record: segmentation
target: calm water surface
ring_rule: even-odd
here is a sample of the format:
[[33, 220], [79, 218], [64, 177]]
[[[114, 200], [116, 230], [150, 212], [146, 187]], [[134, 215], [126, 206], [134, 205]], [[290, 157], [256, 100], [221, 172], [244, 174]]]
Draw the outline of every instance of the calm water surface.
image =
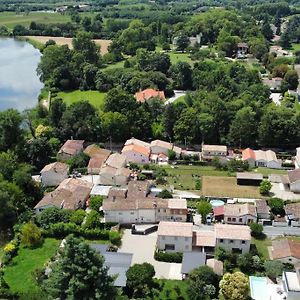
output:
[[37, 100], [40, 90], [43, 86], [38, 77], [36, 71], [41, 55], [38, 49], [35, 49], [31, 44], [9, 38], [0, 38], [0, 111], [10, 108], [14, 108], [19, 110], [23, 110], [26, 108], [32, 108], [37, 104]]

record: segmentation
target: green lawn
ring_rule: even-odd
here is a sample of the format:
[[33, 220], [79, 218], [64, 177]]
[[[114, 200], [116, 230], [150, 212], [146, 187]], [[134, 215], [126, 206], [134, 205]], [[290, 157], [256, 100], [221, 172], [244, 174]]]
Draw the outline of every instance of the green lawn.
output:
[[267, 176], [271, 174], [286, 175], [287, 173], [287, 171], [286, 170], [276, 169], [272, 169], [260, 167], [253, 170], [255, 171], [255, 172], [263, 174], [264, 177], [269, 177]]
[[293, 43], [292, 45], [292, 49], [291, 49], [293, 52], [298, 51], [300, 51], [300, 43], [295, 44], [297, 43]]
[[190, 57], [189, 58], [189, 53], [184, 53], [172, 52], [168, 52], [168, 54], [170, 57], [171, 63], [174, 64], [175, 64], [180, 61], [182, 62], [186, 62], [192, 65], [193, 65], [193, 63]]
[[5, 272], [5, 278], [12, 290], [12, 291], [22, 293], [24, 298], [22, 299], [28, 299], [26, 293], [30, 294], [39, 293], [39, 288], [36, 284], [32, 275], [32, 272], [37, 269], [43, 268], [46, 262], [56, 253], [58, 246], [60, 242], [59, 240], [47, 238], [41, 247], [36, 249], [20, 248], [17, 256], [13, 260], [11, 265], [6, 267]]
[[186, 103], [185, 100], [185, 96], [183, 96], [185, 95], [181, 96], [174, 101], [174, 103]]
[[255, 244], [258, 251], [261, 257], [262, 256], [265, 260], [269, 259], [268, 247], [272, 245], [271, 239], [267, 238], [260, 240], [262, 239], [257, 239], [253, 237], [252, 238], [252, 244]]
[[63, 15], [58, 13], [32, 12], [28, 13], [30, 14], [17, 14], [13, 12], [1, 12], [0, 15], [0, 26], [5, 26], [9, 28], [9, 29], [13, 29], [14, 26], [18, 24], [28, 27], [32, 21], [40, 23], [48, 24], [51, 23], [60, 23], [71, 22], [70, 16], [66, 14], [67, 15]]
[[195, 190], [196, 179], [197, 180], [202, 176], [226, 176], [228, 175], [227, 171], [214, 170], [216, 169], [210, 166], [197, 166], [181, 165], [176, 166], [164, 166], [168, 174], [167, 181], [168, 179], [169, 184], [174, 185], [175, 189], [190, 190]]
[[[187, 281], [173, 280], [169, 280], [161, 279], [156, 281], [161, 285], [163, 285], [163, 289], [158, 293], [160, 294], [155, 294], [153, 298], [155, 300], [162, 300], [177, 299], [188, 300], [187, 291], [188, 286]], [[176, 292], [177, 289], [179, 293]]]
[[111, 64], [108, 64], [107, 67], [106, 67], [102, 70], [106, 70], [118, 68], [123, 68], [124, 66], [124, 61], [119, 61], [119, 62]]
[[57, 94], [57, 98], [61, 98], [67, 105], [71, 105], [73, 103], [78, 102], [82, 100], [86, 100], [90, 102], [94, 107], [98, 109], [102, 109], [103, 108], [104, 100], [106, 93], [95, 91], [86, 91], [74, 90], [76, 91], [68, 92], [60, 92]]

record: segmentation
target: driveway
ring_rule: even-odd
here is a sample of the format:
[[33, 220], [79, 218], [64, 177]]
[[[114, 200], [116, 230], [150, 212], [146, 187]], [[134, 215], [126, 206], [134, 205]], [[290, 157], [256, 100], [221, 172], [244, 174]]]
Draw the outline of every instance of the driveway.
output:
[[133, 253], [133, 257], [132, 264], [138, 263], [139, 264], [147, 262], [153, 265], [156, 273], [155, 278], [173, 279], [182, 280], [181, 271], [182, 263], [171, 263], [159, 262], [154, 259], [154, 253], [156, 245], [157, 236], [157, 232], [152, 233], [148, 235], [132, 235], [130, 229], [125, 229], [122, 240], [122, 245], [118, 252]]
[[170, 98], [164, 103], [165, 105], [173, 103], [175, 101], [182, 96], [185, 96], [186, 95], [186, 91], [178, 90], [174, 90], [174, 94], [175, 94], [174, 96]]
[[300, 199], [300, 195], [294, 193], [289, 190], [285, 189], [284, 185], [281, 183], [272, 183], [272, 187], [270, 192], [274, 194], [274, 197], [276, 197], [280, 198], [284, 200], [298, 200]]

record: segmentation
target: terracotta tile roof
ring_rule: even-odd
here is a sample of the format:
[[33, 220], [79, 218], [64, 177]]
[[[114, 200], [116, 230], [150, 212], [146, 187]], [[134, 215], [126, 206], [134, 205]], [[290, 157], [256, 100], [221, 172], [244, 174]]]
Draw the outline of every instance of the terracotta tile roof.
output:
[[98, 147], [96, 144], [92, 144], [85, 148], [84, 153], [91, 157], [92, 158], [97, 158], [102, 160], [106, 160], [109, 156], [111, 153], [111, 151], [109, 150]]
[[103, 164], [104, 161], [100, 159], [96, 158], [90, 158], [87, 168], [90, 169], [100, 169]]
[[172, 198], [174, 199], [168, 199], [168, 208], [173, 209], [187, 209], [187, 200], [185, 199], [176, 199]]
[[209, 259], [208, 258], [206, 262], [207, 266], [208, 266], [212, 268], [215, 273], [219, 275], [223, 275], [223, 262], [215, 259], [213, 258]]
[[129, 197], [138, 198], [136, 197], [142, 198], [146, 197], [149, 194], [150, 190], [150, 183], [146, 180], [144, 181], [130, 181], [128, 185], [128, 197]]
[[64, 144], [60, 149], [58, 153], [60, 153], [58, 154], [64, 153], [72, 155], [74, 155], [83, 148], [84, 140], [67, 140]]
[[139, 145], [132, 144], [130, 145], [125, 145], [122, 150], [121, 152], [124, 153], [128, 151], [137, 152], [135, 153], [141, 154], [147, 157], [151, 156], [150, 155], [150, 149], [147, 147], [146, 147]]
[[247, 204], [228, 204], [224, 206], [224, 216], [228, 217], [240, 217], [246, 215], [251, 215], [256, 217], [256, 209], [254, 205], [246, 203]]
[[41, 173], [51, 171], [58, 173], [62, 173], [69, 170], [69, 165], [64, 163], [59, 162], [56, 162], [49, 164], [44, 167], [41, 171]]
[[227, 146], [221, 145], [209, 145], [203, 144], [202, 147], [202, 151], [210, 151], [208, 152], [212, 151], [223, 152], [227, 152]]
[[220, 224], [216, 224], [215, 227], [216, 238], [220, 239], [224, 239], [243, 240], [251, 240], [250, 228], [248, 226], [242, 225], [221, 224]]
[[106, 166], [109, 166], [114, 168], [118, 168], [125, 167], [127, 163], [126, 156], [122, 154], [116, 153], [112, 153], [107, 159], [105, 163]]
[[162, 100], [165, 100], [165, 96], [163, 91], [158, 91], [149, 88], [142, 91], [136, 93], [135, 96], [136, 100], [139, 102], [144, 102], [152, 98], [157, 97]]
[[224, 205], [216, 207], [213, 208], [213, 213], [215, 217], [218, 216], [223, 216], [224, 214]]
[[259, 214], [268, 214], [270, 210], [270, 209], [267, 204], [266, 200], [256, 200], [255, 203], [258, 215]]
[[300, 219], [300, 203], [289, 203], [291, 204], [286, 204], [285, 209], [286, 214], [291, 215], [293, 215], [296, 219]]
[[193, 233], [193, 224], [191, 223], [177, 222], [173, 222], [161, 221], [158, 226], [158, 233], [157, 231], [158, 236], [170, 236], [187, 237], [191, 237], [192, 239]]
[[251, 159], [255, 160], [256, 159], [255, 154], [253, 150], [249, 148], [248, 148], [242, 151], [242, 158], [243, 160], [247, 160], [251, 158]]
[[196, 231], [194, 232], [193, 233], [193, 246], [200, 246], [211, 247], [215, 247], [216, 243], [216, 236], [214, 231]]
[[141, 140], [137, 139], [133, 137], [132, 138], [126, 141], [124, 145], [126, 146], [129, 145], [137, 145], [145, 147], [148, 147], [149, 149], [150, 145], [150, 144]]
[[45, 195], [41, 201], [34, 208], [38, 208], [50, 205], [56, 206], [60, 208], [69, 209], [76, 209], [84, 205], [85, 200], [88, 198], [93, 185], [86, 181], [80, 179], [68, 178], [63, 181], [54, 191], [49, 193]]
[[165, 148], [171, 150], [173, 147], [172, 143], [166, 142], [167, 141], [157, 140], [153, 140], [150, 144], [151, 147], [155, 147], [154, 146]]
[[276, 240], [272, 241], [272, 249], [271, 247], [272, 254], [272, 258], [275, 259], [279, 259], [283, 258], [290, 257], [290, 256], [295, 258], [300, 259], [300, 243], [292, 240], [287, 239], [283, 239], [281, 240]]
[[290, 171], [288, 171], [288, 178], [290, 183], [293, 183], [299, 180], [300, 180], [300, 168]]

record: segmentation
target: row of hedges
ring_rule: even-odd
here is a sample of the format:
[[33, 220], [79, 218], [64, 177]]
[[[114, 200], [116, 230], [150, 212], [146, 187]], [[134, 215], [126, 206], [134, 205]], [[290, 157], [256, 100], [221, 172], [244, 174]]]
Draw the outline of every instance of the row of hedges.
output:
[[44, 237], [63, 238], [70, 234], [74, 234], [75, 236], [82, 237], [88, 239], [94, 239], [109, 240], [113, 244], [117, 246], [121, 245], [121, 233], [107, 230], [97, 229], [86, 229], [79, 226], [74, 223], [67, 223], [59, 222], [61, 223], [52, 224], [49, 229], [43, 230], [42, 233]]
[[155, 252], [154, 256], [155, 260], [160, 261], [174, 263], [182, 263], [183, 255], [183, 253], [179, 252], [172, 252], [174, 253], [164, 252], [159, 250]]

